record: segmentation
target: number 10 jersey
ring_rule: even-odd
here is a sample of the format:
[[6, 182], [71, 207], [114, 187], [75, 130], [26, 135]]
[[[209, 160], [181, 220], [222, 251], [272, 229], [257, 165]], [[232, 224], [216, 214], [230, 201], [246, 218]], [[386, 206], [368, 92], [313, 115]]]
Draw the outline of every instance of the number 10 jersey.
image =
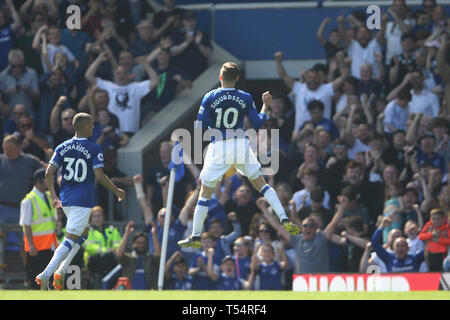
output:
[[95, 177], [94, 170], [103, 166], [103, 156], [101, 147], [97, 144], [84, 138], [73, 138], [58, 145], [49, 163], [57, 168], [62, 167], [62, 177], [60, 193], [60, 199], [63, 207], [73, 206], [91, 208], [95, 205]]
[[234, 130], [239, 129], [244, 129], [244, 116], [247, 115], [254, 129], [258, 130], [267, 119], [267, 114], [257, 112], [252, 96], [247, 92], [233, 88], [218, 88], [207, 93], [203, 98], [197, 117], [196, 125], [202, 124], [202, 130], [213, 129], [217, 129], [221, 131], [224, 139], [226, 136], [226, 131], [230, 129]]

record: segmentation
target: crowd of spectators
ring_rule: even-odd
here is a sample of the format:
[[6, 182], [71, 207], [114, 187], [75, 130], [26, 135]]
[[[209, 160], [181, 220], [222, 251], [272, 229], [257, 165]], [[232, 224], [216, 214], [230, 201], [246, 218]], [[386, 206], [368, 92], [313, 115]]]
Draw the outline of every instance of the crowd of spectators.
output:
[[[443, 7], [434, 0], [424, 0], [421, 10], [412, 11], [403, 0], [394, 0], [391, 7], [382, 14], [381, 29], [374, 32], [366, 27], [364, 13], [357, 10], [347, 16], [339, 15], [334, 23], [328, 16], [318, 26], [316, 46], [323, 46], [327, 61], [300, 73], [298, 80], [289, 76], [283, 62], [283, 53], [274, 48], [276, 70], [288, 93], [274, 92], [269, 118], [262, 129], [280, 129], [279, 149], [273, 151], [266, 135], [257, 136], [259, 145], [266, 144], [266, 153], [280, 155], [279, 171], [267, 176], [291, 220], [301, 227], [300, 236], [293, 236], [286, 232], [265, 200], [232, 168], [218, 185], [211, 200], [200, 249], [180, 248], [175, 244], [191, 233], [193, 212], [198, 198], [200, 167], [186, 163], [176, 180], [169, 234], [165, 275], [166, 289], [289, 290], [292, 286], [292, 273], [365, 272], [375, 267], [382, 272], [439, 272], [450, 266], [447, 255], [449, 243], [450, 187], [448, 183], [450, 152], [450, 22]], [[0, 15], [0, 70], [0, 109], [4, 136], [0, 172], [19, 156], [35, 169], [47, 161], [52, 149], [73, 134], [72, 118], [77, 111], [89, 112], [95, 119], [94, 139], [104, 148], [106, 173], [125, 187], [135, 187], [146, 229], [134, 234], [134, 221], [129, 221], [122, 236], [111, 228], [109, 235], [115, 239], [99, 244], [109, 236], [103, 224], [105, 204], [101, 203], [93, 212], [91, 247], [86, 249], [85, 258], [91, 272], [97, 275], [93, 286], [98, 287], [98, 278], [119, 262], [134, 289], [156, 289], [166, 209], [171, 142], [161, 142], [158, 162], [149, 164], [147, 176], [127, 177], [115, 167], [115, 151], [137, 132], [144, 121], [163, 108], [179, 91], [192, 86], [192, 81], [206, 69], [213, 48], [206, 33], [197, 29], [195, 14], [178, 8], [173, 0], [164, 0], [164, 8], [149, 20], [144, 16], [151, 11], [144, 1], [56, 1], [6, 1], [5, 10]], [[71, 2], [81, 6], [83, 31], [67, 30], [64, 25], [65, 9]], [[19, 205], [24, 189], [12, 196], [13, 181], [7, 194], [2, 192], [6, 184], [0, 183], [0, 210], [10, 213], [13, 204]], [[29, 186], [32, 172], [20, 172], [20, 181]], [[124, 252], [130, 238], [133, 250], [131, 254]], [[327, 27], [335, 25], [326, 36]]]
[[[115, 153], [118, 148], [127, 144], [131, 136], [136, 133], [145, 122], [162, 109], [183, 90], [192, 87], [192, 83], [206, 68], [212, 52], [212, 45], [206, 32], [198, 29], [196, 14], [174, 6], [176, 1], [165, 1], [162, 9], [157, 12], [144, 0], [47, 0], [7, 0], [0, 3], [0, 139], [12, 134], [18, 137], [22, 152], [33, 155], [44, 162], [48, 162], [55, 147], [74, 135], [72, 120], [76, 112], [87, 112], [95, 119], [95, 128], [91, 139], [102, 146], [108, 166], [107, 172], [123, 187], [132, 187], [131, 178], [125, 179], [124, 174], [115, 168]], [[71, 15], [66, 9], [71, 5], [77, 5], [81, 11], [81, 29], [69, 29], [66, 23]], [[103, 190], [99, 190], [100, 206], [108, 207]]]

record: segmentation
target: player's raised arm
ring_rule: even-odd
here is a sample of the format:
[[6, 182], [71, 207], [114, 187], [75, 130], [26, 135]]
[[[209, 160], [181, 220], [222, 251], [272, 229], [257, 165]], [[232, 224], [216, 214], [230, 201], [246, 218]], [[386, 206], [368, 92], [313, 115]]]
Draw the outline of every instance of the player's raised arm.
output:
[[96, 180], [106, 188], [110, 190], [118, 197], [119, 201], [121, 201], [125, 199], [125, 191], [117, 187], [109, 178], [104, 172], [103, 168], [99, 167], [94, 170], [94, 172]]
[[263, 93], [262, 96], [263, 105], [260, 113], [263, 114], [267, 114], [267, 112], [272, 103], [272, 97], [269, 91], [267, 91]]
[[248, 116], [251, 122], [254, 129], [257, 130], [261, 127], [266, 120], [267, 118], [267, 112], [272, 102], [272, 97], [269, 91], [262, 93], [262, 97], [263, 105], [260, 113], [258, 113], [252, 101], [253, 106], [249, 107], [247, 113]]

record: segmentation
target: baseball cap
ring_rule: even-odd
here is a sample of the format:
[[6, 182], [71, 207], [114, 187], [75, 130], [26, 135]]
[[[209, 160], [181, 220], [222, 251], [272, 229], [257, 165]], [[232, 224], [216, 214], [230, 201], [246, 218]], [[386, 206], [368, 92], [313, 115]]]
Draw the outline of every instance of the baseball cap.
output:
[[395, 130], [392, 134], [392, 136], [393, 136], [399, 133], [406, 134], [405, 130], [401, 129], [399, 129]]
[[431, 139], [436, 140], [435, 135], [431, 132], [425, 132], [419, 139], [419, 143], [422, 139], [427, 138], [433, 138]]
[[45, 175], [46, 169], [42, 168], [37, 170], [33, 173], [33, 183], [34, 183], [40, 180], [45, 180]]
[[221, 261], [221, 265], [222, 264], [229, 260], [233, 261], [234, 264], [234, 260], [232, 256], [230, 255], [225, 256]]
[[183, 20], [191, 20], [196, 19], [196, 16], [193, 11], [187, 11], [183, 13]]

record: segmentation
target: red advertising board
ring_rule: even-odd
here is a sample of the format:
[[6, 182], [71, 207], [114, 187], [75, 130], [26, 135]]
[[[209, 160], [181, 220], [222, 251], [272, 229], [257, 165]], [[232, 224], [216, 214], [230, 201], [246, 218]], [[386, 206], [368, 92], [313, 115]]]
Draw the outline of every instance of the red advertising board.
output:
[[441, 273], [392, 273], [390, 274], [302, 274], [293, 276], [293, 291], [308, 291], [312, 292], [317, 291], [351, 292], [358, 291], [367, 291], [371, 292], [376, 291], [434, 291], [439, 290], [439, 286], [441, 279]]

